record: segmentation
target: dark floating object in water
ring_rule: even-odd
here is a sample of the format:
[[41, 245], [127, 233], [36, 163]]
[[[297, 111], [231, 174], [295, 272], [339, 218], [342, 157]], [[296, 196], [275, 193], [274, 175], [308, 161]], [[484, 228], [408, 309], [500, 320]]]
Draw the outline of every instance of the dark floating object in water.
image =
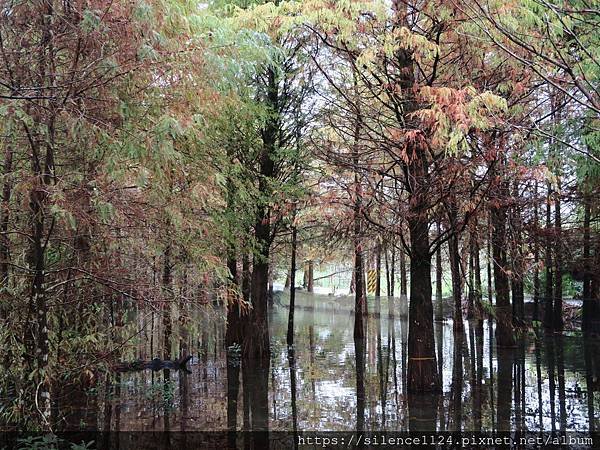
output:
[[191, 355], [174, 360], [162, 360], [159, 358], [155, 358], [150, 361], [137, 360], [132, 362], [126, 362], [120, 363], [115, 367], [115, 371], [122, 372], [139, 371], [149, 369], [156, 371], [165, 369], [178, 370], [182, 370], [188, 373], [192, 373], [187, 366], [188, 360], [189, 362], [192, 358]]

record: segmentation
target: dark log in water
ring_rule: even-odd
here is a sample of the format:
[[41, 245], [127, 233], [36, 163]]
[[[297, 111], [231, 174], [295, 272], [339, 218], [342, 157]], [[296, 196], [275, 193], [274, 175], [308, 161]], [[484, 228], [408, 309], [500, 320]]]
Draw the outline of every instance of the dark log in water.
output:
[[162, 360], [159, 358], [155, 358], [150, 361], [137, 360], [132, 362], [121, 362], [114, 367], [117, 372], [122, 372], [139, 371], [149, 369], [156, 371], [165, 369], [178, 370], [182, 370], [188, 373], [191, 373], [187, 366], [188, 360], [189, 362], [192, 358], [191, 355], [174, 360]]

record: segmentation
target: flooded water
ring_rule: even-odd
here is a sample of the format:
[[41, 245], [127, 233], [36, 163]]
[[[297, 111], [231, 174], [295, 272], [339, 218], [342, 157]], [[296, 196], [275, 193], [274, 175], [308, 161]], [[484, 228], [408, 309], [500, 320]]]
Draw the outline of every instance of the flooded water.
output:
[[[287, 300], [284, 295], [270, 314], [271, 358], [269, 372], [247, 374], [244, 381], [229, 380], [224, 345], [224, 316], [218, 308], [203, 317], [197, 333], [189, 335], [187, 345], [194, 358], [191, 365], [192, 374], [171, 371], [166, 378], [163, 372], [143, 371], [116, 375], [95, 393], [88, 395], [85, 406], [75, 411], [79, 423], [97, 421], [97, 429], [127, 431], [156, 430], [226, 430], [228, 425], [243, 429], [250, 412], [244, 409], [245, 400], [256, 386], [268, 382], [268, 399], [262, 410], [270, 430], [371, 430], [490, 431], [494, 430], [595, 431], [600, 426], [600, 342], [577, 335], [522, 335], [516, 349], [498, 351], [495, 347], [493, 323], [465, 322], [464, 334], [453, 336], [452, 322], [436, 323], [435, 330], [439, 369], [443, 379], [443, 395], [412, 397], [406, 391], [407, 339], [406, 303], [396, 298], [391, 313], [386, 299], [370, 299], [366, 338], [362, 343], [353, 340], [353, 315], [350, 299], [299, 293], [297, 302], [295, 350], [290, 353], [285, 344], [287, 325]], [[234, 359], [230, 374], [242, 373]]]

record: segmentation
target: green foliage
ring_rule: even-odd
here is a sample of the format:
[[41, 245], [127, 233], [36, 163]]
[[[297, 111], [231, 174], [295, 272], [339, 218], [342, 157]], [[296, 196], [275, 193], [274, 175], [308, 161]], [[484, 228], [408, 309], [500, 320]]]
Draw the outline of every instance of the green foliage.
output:
[[30, 436], [26, 438], [22, 438], [18, 440], [18, 450], [48, 450], [63, 449], [67, 448], [71, 450], [87, 450], [93, 448], [95, 444], [94, 441], [75, 443], [70, 442], [64, 439], [59, 438], [55, 435], [49, 433], [48, 435], [38, 436]]

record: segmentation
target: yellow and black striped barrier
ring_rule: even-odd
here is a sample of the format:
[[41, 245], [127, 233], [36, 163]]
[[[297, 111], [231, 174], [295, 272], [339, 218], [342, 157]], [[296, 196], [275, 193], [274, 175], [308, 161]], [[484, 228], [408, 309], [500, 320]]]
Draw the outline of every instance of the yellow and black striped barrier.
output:
[[368, 270], [367, 275], [367, 293], [370, 294], [375, 294], [377, 279], [377, 271], [375, 270]]

